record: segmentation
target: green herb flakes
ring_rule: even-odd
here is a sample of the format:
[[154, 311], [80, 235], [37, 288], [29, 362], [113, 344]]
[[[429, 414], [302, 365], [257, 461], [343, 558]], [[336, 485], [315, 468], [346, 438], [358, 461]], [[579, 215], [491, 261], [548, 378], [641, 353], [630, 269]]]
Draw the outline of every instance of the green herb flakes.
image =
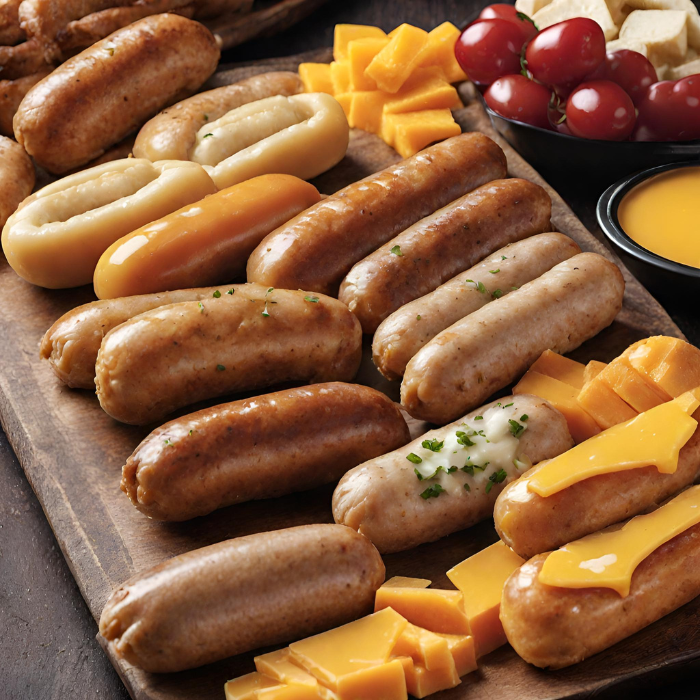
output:
[[483, 420], [483, 416], [482, 415], [478, 415], [474, 417], [474, 420]]
[[217, 364], [216, 369], [217, 372], [225, 371], [225, 366], [221, 364]]
[[416, 320], [419, 320], [417, 321], [421, 320], [421, 316], [419, 313], [416, 317]]
[[214, 136], [213, 135], [213, 133], [206, 133], [202, 138], [202, 139], [206, 139], [206, 138]]
[[498, 269], [488, 271], [491, 274], [496, 274], [500, 272], [500, 268], [496, 268]]
[[319, 301], [319, 297], [310, 295], [306, 295], [304, 298], [305, 301], [312, 303], [318, 303]]
[[464, 282], [473, 284], [476, 290], [480, 293], [487, 293], [487, 291], [485, 287], [482, 282], [479, 281], [477, 282], [473, 280], [469, 279], [468, 279]]
[[219, 290], [215, 290], [217, 291], [214, 291], [212, 296], [215, 298], [219, 298], [221, 297], [221, 293]]
[[199, 310], [200, 308], [200, 313], [203, 313], [204, 311], [204, 306], [201, 301], [199, 303], [198, 301]]
[[399, 257], [403, 257], [403, 253], [401, 251], [400, 245], [396, 245], [391, 248], [390, 253], [395, 255]]
[[440, 452], [440, 451], [444, 445], [444, 441], [438, 441], [434, 438], [430, 440], [426, 440], [422, 441], [422, 447], [433, 452]]
[[407, 455], [406, 459], [415, 464], [419, 464], [423, 461], [422, 458], [414, 453], [409, 453], [409, 455]]
[[422, 499], [426, 500], [430, 498], [436, 498], [446, 490], [439, 484], [434, 484], [428, 488], [420, 494]]
[[464, 489], [468, 492], [472, 491], [471, 490], [469, 483], [465, 482], [464, 485]]
[[226, 294], [231, 295], [233, 295], [235, 290], [232, 288], [226, 292]]
[[492, 298], [496, 299], [500, 298], [503, 294], [503, 293], [501, 289], [497, 289], [492, 292]]
[[527, 421], [529, 417], [527, 414], [523, 414], [520, 418], [520, 421], [526, 422]]
[[524, 430], [525, 430], [525, 426], [522, 425], [513, 419], [509, 419], [509, 423], [510, 429], [511, 434], [517, 438], [519, 438]]

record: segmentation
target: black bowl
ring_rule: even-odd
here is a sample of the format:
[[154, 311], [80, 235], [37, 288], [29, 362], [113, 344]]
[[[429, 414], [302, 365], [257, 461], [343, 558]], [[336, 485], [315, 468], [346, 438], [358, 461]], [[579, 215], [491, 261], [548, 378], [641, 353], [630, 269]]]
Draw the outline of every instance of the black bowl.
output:
[[636, 142], [626, 141], [618, 142], [584, 139], [541, 128], [503, 117], [483, 103], [493, 126], [543, 177], [556, 187], [559, 178], [564, 177], [600, 191], [620, 178], [650, 167], [700, 158], [700, 140], [681, 142]]
[[692, 162], [672, 163], [652, 168], [621, 180], [608, 188], [598, 200], [597, 215], [598, 221], [604, 233], [626, 265], [650, 292], [663, 302], [672, 302], [676, 305], [693, 305], [697, 310], [697, 300], [700, 293], [700, 269], [669, 260], [644, 248], [632, 240], [623, 230], [618, 220], [618, 207], [624, 196], [638, 184], [660, 173], [686, 167], [700, 167], [700, 161]]

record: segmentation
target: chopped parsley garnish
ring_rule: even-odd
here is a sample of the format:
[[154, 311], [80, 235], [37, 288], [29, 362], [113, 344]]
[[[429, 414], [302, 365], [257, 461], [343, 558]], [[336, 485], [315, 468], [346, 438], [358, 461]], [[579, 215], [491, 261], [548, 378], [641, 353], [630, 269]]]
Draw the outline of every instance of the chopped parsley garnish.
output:
[[193, 436], [192, 435], [194, 431], [193, 429], [190, 429], [188, 433], [189, 436]]
[[208, 113], [203, 115], [204, 121], [208, 121], [209, 119]]
[[510, 429], [511, 434], [517, 438], [519, 438], [524, 430], [525, 430], [525, 426], [522, 425], [513, 419], [509, 419], [509, 423]]
[[414, 468], [414, 473], [415, 473], [418, 480], [420, 481], [424, 480], [425, 477], [422, 474], [417, 468]]
[[406, 459], [415, 464], [419, 464], [423, 461], [422, 458], [414, 453], [409, 453], [409, 455], [407, 455]]
[[483, 420], [483, 416], [482, 415], [478, 415], [474, 417], [474, 420]]
[[416, 317], [416, 320], [421, 320], [421, 316], [419, 313]]
[[216, 371], [222, 372], [220, 371], [225, 371], [225, 366], [221, 364], [217, 364], [216, 369]]
[[232, 288], [226, 292], [226, 294], [231, 295], [233, 295], [235, 290]]
[[215, 290], [217, 291], [214, 291], [212, 296], [215, 298], [219, 298], [221, 297], [221, 293], [220, 290]]
[[471, 490], [469, 483], [465, 482], [464, 485], [465, 490], [468, 492], [472, 491]]
[[461, 470], [473, 477], [475, 471], [484, 471], [489, 462], [487, 462], [482, 466], [475, 464], [466, 464]]
[[430, 498], [434, 498], [438, 496], [446, 490], [439, 484], [434, 484], [428, 488], [420, 494], [423, 499], [426, 500]]
[[527, 414], [523, 414], [520, 418], [520, 421], [526, 422], [528, 420], [528, 416]]
[[469, 438], [476, 433], [473, 431], [466, 432], [464, 431], [457, 431], [456, 434], [458, 443], [466, 447], [470, 447], [475, 445], [476, 443]]
[[265, 296], [265, 304], [264, 308], [262, 312], [262, 316], [268, 318], [270, 315], [268, 308], [268, 302], [267, 298], [270, 293], [274, 291], [274, 287], [271, 287], [267, 289]]
[[451, 466], [446, 470], [448, 474], [449, 474], [453, 473], [457, 471], [458, 467], [454, 466]]
[[433, 452], [440, 452], [440, 451], [444, 445], [444, 441], [439, 441], [434, 438], [430, 440], [426, 440], [422, 441], [422, 447]]
[[514, 403], [512, 402], [508, 404], [507, 404], [503, 407], [504, 409], [514, 405]]
[[496, 274], [500, 272], [500, 268], [496, 268], [498, 269], [488, 271], [491, 274]]
[[485, 492], [488, 494], [491, 490], [494, 484], [498, 484], [503, 482], [507, 477], [507, 473], [504, 469], [499, 469], [499, 470], [491, 474], [485, 489]]
[[172, 441], [168, 438], [167, 437], [164, 441], [164, 444], [167, 446], [171, 446], [173, 445]]
[[200, 308], [200, 313], [203, 313], [204, 311], [204, 306], [201, 301], [199, 303], [198, 301], [199, 310]]
[[476, 282], [476, 281], [469, 279], [468, 279], [464, 282], [473, 284], [476, 290], [481, 293], [486, 293], [487, 291], [485, 287], [481, 281]]
[[111, 46], [109, 46], [105, 47], [108, 52], [109, 52], [110, 56], [113, 56], [115, 52], [115, 47]]
[[501, 260], [506, 260], [507, 258], [507, 256], [502, 255], [501, 258]]
[[404, 256], [399, 245], [396, 245], [391, 248], [390, 253], [400, 257]]
[[318, 303], [320, 298], [316, 296], [306, 295], [304, 298], [305, 301], [312, 303]]
[[213, 133], [207, 133], [201, 138], [205, 139], [213, 136]]
[[492, 298], [496, 299], [500, 298], [503, 294], [503, 293], [501, 289], [497, 289], [492, 292]]
[[518, 290], [519, 288], [519, 286], [513, 286], [512, 285], [511, 290]]

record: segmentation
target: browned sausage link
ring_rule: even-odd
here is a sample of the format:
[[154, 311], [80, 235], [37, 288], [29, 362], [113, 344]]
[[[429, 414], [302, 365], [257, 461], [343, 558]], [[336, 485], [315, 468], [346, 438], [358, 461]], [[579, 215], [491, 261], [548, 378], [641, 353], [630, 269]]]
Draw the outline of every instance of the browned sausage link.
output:
[[198, 288], [96, 301], [77, 307], [60, 317], [45, 333], [40, 348], [40, 357], [49, 361], [51, 367], [58, 378], [70, 388], [95, 389], [95, 365], [102, 340], [109, 331], [128, 320], [140, 314], [169, 304], [210, 299], [217, 290], [223, 293], [231, 289], [237, 289], [243, 285], [229, 285], [224, 287]]
[[382, 393], [368, 387], [341, 383], [326, 383], [307, 387], [295, 388], [209, 408], [167, 423], [150, 434], [129, 458], [123, 469], [121, 487], [138, 510], [154, 519], [179, 521], [207, 514], [218, 508], [255, 499], [270, 498], [304, 490], [336, 481], [350, 469], [367, 460], [395, 449], [411, 441], [408, 427], [398, 407]]
[[14, 212], [23, 200], [31, 194], [35, 180], [35, 171], [32, 162], [22, 147], [11, 139], [0, 135], [0, 229]]
[[138, 20], [151, 15], [167, 12], [178, 14], [190, 18], [194, 15], [195, 7], [192, 0], [148, 0], [126, 7], [115, 7], [93, 13], [79, 19], [73, 20], [57, 33], [56, 40], [63, 58], [74, 54], [88, 47], [118, 30]]
[[355, 263], [416, 222], [484, 183], [506, 176], [506, 159], [501, 149], [485, 135], [476, 132], [463, 134], [434, 145], [403, 161], [350, 185], [305, 211], [265, 238], [251, 256], [248, 263], [248, 280], [280, 287], [308, 289], [335, 295], [341, 281]]
[[623, 598], [614, 590], [603, 588], [568, 589], [539, 583], [538, 576], [548, 555], [543, 553], [527, 562], [508, 579], [504, 589], [500, 610], [500, 618], [509, 642], [524, 660], [539, 667], [562, 668], [579, 662], [628, 637], [685, 604], [700, 594], [700, 525], [696, 525], [658, 548], [642, 561], [633, 574], [629, 596]]
[[374, 335], [372, 346], [374, 364], [387, 379], [398, 379], [403, 375], [411, 358], [434, 337], [453, 324], [494, 300], [508, 294], [545, 273], [559, 263], [581, 252], [579, 245], [561, 233], [545, 232], [506, 246], [430, 293], [403, 306], [382, 322]]
[[216, 120], [228, 112], [245, 104], [275, 95], [289, 96], [303, 92], [303, 87], [299, 75], [291, 72], [271, 72], [246, 79], [236, 83], [197, 94], [172, 106], [157, 115], [143, 126], [139, 132], [134, 148], [135, 157], [146, 158], [152, 161], [163, 160], [189, 160], [190, 150], [195, 144], [197, 132], [205, 123]]
[[647, 467], [596, 476], [574, 484], [546, 498], [529, 491], [527, 484], [529, 477], [536, 473], [537, 467], [527, 473], [517, 482], [510, 485], [499, 495], [494, 512], [495, 525], [500, 537], [524, 559], [555, 548], [643, 512], [693, 483], [700, 473], [700, 428], [680, 451], [677, 471], [672, 474], [661, 474], [656, 467]]
[[19, 23], [18, 9], [22, 0], [0, 0], [0, 45], [9, 46], [16, 44], [23, 40], [26, 36]]
[[371, 611], [376, 590], [384, 580], [385, 570], [380, 556], [368, 540], [347, 527], [331, 524], [316, 524], [257, 534], [230, 540], [182, 554], [132, 578], [114, 591], [103, 610], [100, 621], [100, 633], [112, 646], [118, 656], [149, 672], [173, 672], [195, 667], [247, 651], [308, 636], [350, 621]]
[[119, 141], [164, 107], [185, 97], [197, 89], [215, 70], [220, 55], [214, 37], [199, 23], [171, 13], [146, 18], [116, 32], [64, 63], [28, 93], [15, 116], [14, 126], [17, 139], [38, 162], [51, 172], [62, 173], [97, 158], [108, 148]]
[[339, 298], [359, 317], [364, 333], [372, 334], [384, 319], [403, 305], [434, 290], [440, 285], [506, 244], [549, 230], [552, 200], [543, 188], [526, 180], [513, 178], [491, 182], [467, 194], [410, 227], [353, 267], [341, 284]]
[[27, 92], [43, 78], [52, 71], [51, 67], [47, 66], [38, 72], [24, 77], [13, 80], [0, 80], [0, 134], [10, 137], [14, 137], [13, 122], [14, 115]]
[[14, 46], [0, 46], [0, 77], [4, 80], [14, 80], [37, 73], [45, 69], [47, 65], [39, 44], [34, 38]]
[[310, 296], [302, 291], [274, 290], [250, 284], [232, 294], [204, 301], [174, 304], [144, 313], [120, 325], [105, 336], [96, 363], [97, 394], [104, 411], [125, 423], [144, 424], [159, 420], [179, 407], [229, 393], [258, 389], [289, 381], [312, 383], [352, 380], [360, 364], [362, 335], [358, 320], [342, 303], [329, 297]]
[[612, 323], [622, 305], [624, 280], [617, 266], [596, 253], [582, 253], [557, 265], [537, 279], [506, 296], [495, 300], [454, 324], [431, 340], [408, 363], [401, 388], [401, 401], [412, 416], [443, 425], [484, 402], [490, 395], [514, 381], [548, 348], [562, 354], [571, 351]]

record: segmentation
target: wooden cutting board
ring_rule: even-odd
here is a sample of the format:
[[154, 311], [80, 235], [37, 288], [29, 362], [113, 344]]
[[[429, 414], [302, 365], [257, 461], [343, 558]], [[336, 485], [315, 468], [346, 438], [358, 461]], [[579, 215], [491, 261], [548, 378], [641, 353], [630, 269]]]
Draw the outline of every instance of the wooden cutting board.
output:
[[[49, 520], [84, 597], [96, 621], [111, 590], [132, 575], [180, 553], [229, 538], [301, 524], [332, 521], [330, 502], [332, 486], [273, 500], [242, 504], [187, 523], [154, 523], [137, 512], [119, 490], [120, 472], [125, 460], [150, 429], [118, 424], [102, 412], [93, 393], [66, 389], [54, 377], [47, 363], [38, 361], [38, 345], [45, 330], [63, 313], [94, 298], [91, 288], [57, 291], [35, 288], [17, 277], [4, 260], [0, 261], [0, 291], [3, 301], [0, 317], [0, 419]], [[482, 659], [479, 671], [466, 677], [460, 687], [435, 696], [436, 700], [497, 700], [584, 697], [624, 681], [687, 663], [700, 657], [700, 598], [610, 650], [570, 669], [547, 673], [527, 665], [507, 646]], [[225, 680], [253, 670], [253, 654], [246, 654], [193, 671], [159, 676], [147, 674], [118, 660], [106, 650], [133, 698], [140, 700], [222, 700]], [[683, 335], [656, 301], [624, 270], [627, 286], [623, 309], [613, 325], [572, 354], [579, 360], [610, 360], [635, 340], [654, 334]], [[497, 539], [490, 521], [409, 552], [385, 556], [388, 577], [399, 574], [429, 578], [438, 586], [449, 586], [445, 571]], [[479, 103], [473, 102], [455, 115], [464, 129], [482, 131], [501, 143], [508, 156], [510, 173], [545, 185], [552, 198], [554, 227], [575, 239], [584, 250], [599, 252], [619, 262], [581, 223], [555, 192], [492, 129]], [[397, 154], [374, 136], [354, 130], [345, 160], [315, 181], [321, 192], [330, 193], [398, 160]], [[265, 70], [295, 69], [301, 59], [329, 60], [329, 51], [264, 62], [218, 73], [213, 84], [226, 84]], [[368, 342], [358, 381], [378, 388], [396, 399], [399, 385], [382, 379], [371, 363]], [[413, 434], [421, 433], [425, 426], [412, 421]]]

